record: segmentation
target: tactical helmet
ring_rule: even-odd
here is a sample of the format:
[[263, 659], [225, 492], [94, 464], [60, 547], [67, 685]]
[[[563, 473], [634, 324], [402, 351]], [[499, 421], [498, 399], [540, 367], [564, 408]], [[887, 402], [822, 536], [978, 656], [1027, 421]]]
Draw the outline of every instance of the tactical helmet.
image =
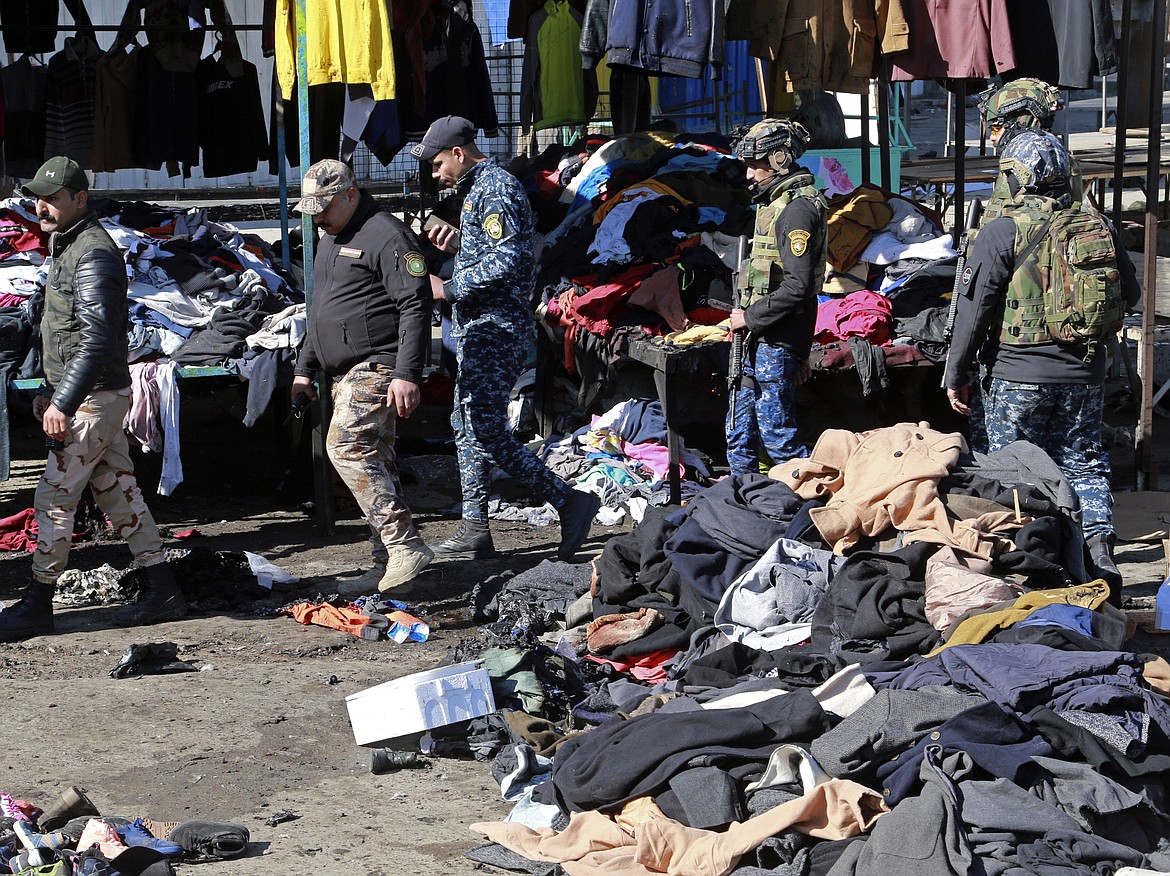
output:
[[1001, 172], [1013, 176], [1023, 192], [1038, 193], [1067, 187], [1071, 174], [1071, 164], [1069, 154], [1058, 138], [1049, 132], [1034, 130], [1026, 130], [1017, 135], [1002, 150], [999, 157], [999, 168]]
[[737, 135], [733, 150], [741, 158], [755, 160], [767, 160], [774, 170], [784, 170], [793, 161], [803, 155], [811, 139], [808, 130], [798, 122], [787, 119], [766, 118], [744, 130], [733, 132], [733, 136]]
[[979, 96], [980, 111], [988, 126], [996, 125], [1004, 128], [1004, 137], [1000, 140], [1001, 145], [1021, 130], [1039, 128], [1048, 130], [1056, 113], [1065, 107], [1058, 89], [1038, 79], [1032, 78], [1022, 78], [983, 92]]

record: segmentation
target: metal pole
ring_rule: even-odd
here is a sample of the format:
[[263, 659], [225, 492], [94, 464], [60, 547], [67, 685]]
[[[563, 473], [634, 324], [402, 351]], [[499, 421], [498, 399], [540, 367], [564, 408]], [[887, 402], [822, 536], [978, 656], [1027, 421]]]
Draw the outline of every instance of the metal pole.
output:
[[871, 182], [871, 155], [869, 93], [860, 95], [860, 108], [859, 113], [861, 125], [861, 178], [863, 185]]
[[890, 86], [887, 65], [884, 60], [880, 63], [879, 74], [877, 79], [878, 99], [878, 135], [880, 158], [880, 180], [882, 188], [889, 191], [892, 184], [891, 161], [891, 145]]
[[956, 109], [954, 117], [955, 165], [954, 208], [954, 223], [952, 231], [952, 240], [957, 242], [960, 236], [962, 223], [964, 219], [965, 183], [965, 154], [966, 148], [965, 127], [966, 105], [966, 79], [948, 80], [956, 85], [955, 98]]
[[1144, 241], [1144, 281], [1141, 342], [1139, 348], [1139, 368], [1142, 392], [1137, 438], [1137, 486], [1139, 490], [1157, 489], [1157, 474], [1153, 451], [1154, 331], [1156, 321], [1158, 220], [1160, 215], [1161, 151], [1165, 66], [1166, 0], [1155, 0], [1153, 18], [1153, 51], [1151, 61], [1147, 146], [1145, 230]]
[[[330, 390], [328, 378], [319, 372], [317, 389], [319, 400], [320, 421], [314, 428], [313, 445], [317, 525], [326, 534], [332, 534], [334, 525], [333, 472], [325, 450], [324, 436], [327, 432], [330, 414]], [[299, 122], [299, 150], [301, 173], [306, 172], [311, 164], [309, 105], [308, 98], [307, 29], [306, 0], [296, 0], [295, 13], [298, 118]], [[313, 289], [313, 258], [315, 234], [311, 216], [302, 213], [302, 242], [306, 304], [310, 311]]]
[[1123, 210], [1124, 164], [1127, 128], [1124, 121], [1127, 110], [1127, 99], [1126, 94], [1129, 76], [1129, 45], [1132, 29], [1132, 0], [1123, 0], [1122, 11], [1121, 44], [1118, 53], [1117, 91], [1114, 124], [1115, 145], [1114, 150], [1114, 166], [1112, 204], [1112, 216], [1115, 227], [1120, 230]]

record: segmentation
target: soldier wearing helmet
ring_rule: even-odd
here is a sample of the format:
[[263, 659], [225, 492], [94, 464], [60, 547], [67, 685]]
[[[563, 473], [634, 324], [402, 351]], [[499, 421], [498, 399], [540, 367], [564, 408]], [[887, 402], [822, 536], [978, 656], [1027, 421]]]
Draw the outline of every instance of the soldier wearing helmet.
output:
[[[979, 355], [986, 370], [983, 398], [989, 449], [994, 452], [1019, 439], [1041, 446], [1059, 467], [1080, 499], [1082, 532], [1089, 547], [1091, 565], [1086, 571], [1110, 582], [1112, 600], [1120, 604], [1121, 577], [1112, 559], [1113, 530], [1109, 459], [1102, 443], [1103, 386], [1106, 362], [1099, 345], [1055, 340], [1049, 329], [1045, 290], [1061, 278], [1053, 269], [1057, 248], [1067, 252], [1064, 240], [1054, 242], [1049, 229], [1067, 227], [1068, 214], [1084, 216], [1085, 208], [1072, 202], [1069, 156], [1060, 141], [1049, 132], [1022, 131], [1001, 147], [1000, 168], [1010, 199], [1001, 215], [984, 226], [973, 244], [957, 288], [958, 299], [953, 341], [944, 380], [953, 409], [968, 416]], [[1133, 307], [1140, 295], [1135, 270], [1111, 225], [1094, 213], [1100, 252], [1115, 252], [1105, 270], [1113, 269], [1126, 306]]]
[[807, 147], [810, 137], [805, 127], [791, 120], [770, 118], [754, 124], [737, 138], [734, 151], [747, 164], [746, 173], [756, 206], [756, 218], [748, 263], [741, 275], [738, 306], [732, 311], [730, 323], [732, 331], [748, 331], [743, 378], [737, 390], [735, 423], [727, 416], [728, 463], [735, 474], [761, 470], [761, 450], [773, 464], [808, 455], [797, 439], [794, 409], [797, 378], [809, 355], [815, 327], [817, 296], [824, 279], [827, 205], [811, 174], [796, 163]]

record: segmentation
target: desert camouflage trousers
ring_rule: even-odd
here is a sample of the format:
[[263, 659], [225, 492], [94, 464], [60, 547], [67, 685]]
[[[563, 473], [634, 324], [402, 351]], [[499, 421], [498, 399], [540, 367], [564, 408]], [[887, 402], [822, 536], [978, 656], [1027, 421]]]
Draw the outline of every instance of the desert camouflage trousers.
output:
[[359, 363], [332, 383], [333, 412], [326, 438], [326, 451], [337, 473], [353, 494], [369, 525], [371, 552], [375, 563], [385, 564], [390, 547], [422, 544], [406, 504], [395, 458], [396, 411], [387, 404], [387, 391], [392, 378], [390, 366], [377, 363]]
[[75, 512], [86, 484], [91, 485], [96, 502], [109, 519], [115, 532], [127, 542], [137, 562], [144, 567], [164, 562], [161, 539], [157, 527], [138, 486], [123, 425], [130, 403], [131, 389], [113, 391], [95, 391], [86, 396], [71, 421], [64, 448], [49, 452], [44, 473], [35, 492], [34, 507], [38, 529], [37, 544], [32, 563], [32, 575], [37, 581], [54, 584], [65, 569], [71, 545]]

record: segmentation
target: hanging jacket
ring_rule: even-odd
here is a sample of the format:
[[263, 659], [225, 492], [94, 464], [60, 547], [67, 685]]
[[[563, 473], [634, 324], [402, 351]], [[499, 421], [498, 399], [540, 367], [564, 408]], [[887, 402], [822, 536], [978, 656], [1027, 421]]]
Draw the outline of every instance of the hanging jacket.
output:
[[729, 39], [742, 38], [751, 40], [750, 50], [754, 56], [775, 62], [783, 89], [790, 92], [813, 88], [867, 94], [879, 52], [896, 52], [908, 48], [910, 30], [900, 0], [876, 0], [876, 10], [874, 0], [757, 0], [749, 33], [727, 35]]
[[[582, 15], [565, 0], [549, 0], [531, 16], [526, 41], [520, 89], [520, 119], [522, 127], [538, 130], [559, 125], [581, 125], [592, 117], [596, 95], [596, 73], [592, 70], [583, 70], [580, 48]], [[587, 82], [592, 78], [591, 96]]]
[[[370, 84], [375, 100], [390, 100], [396, 98], [396, 81], [389, 12], [385, 0], [306, 0], [306, 48], [309, 86], [333, 82]], [[276, 22], [276, 65], [282, 96], [287, 100], [292, 98], [296, 74], [296, 35], [293, 17], [293, 0], [278, 0]]]
[[916, 0], [903, 4], [908, 27], [908, 49], [890, 54], [891, 80], [901, 81], [938, 78], [988, 78], [997, 74], [1003, 75], [1017, 63], [1007, 11], [1007, 0], [965, 0], [958, 2], [943, 0]]
[[724, 55], [724, 24], [725, 6], [723, 0], [623, 0], [611, 4], [609, 11], [607, 45], [608, 65], [630, 67], [643, 70], [647, 73], [699, 78], [709, 64], [712, 80], [721, 78]]

